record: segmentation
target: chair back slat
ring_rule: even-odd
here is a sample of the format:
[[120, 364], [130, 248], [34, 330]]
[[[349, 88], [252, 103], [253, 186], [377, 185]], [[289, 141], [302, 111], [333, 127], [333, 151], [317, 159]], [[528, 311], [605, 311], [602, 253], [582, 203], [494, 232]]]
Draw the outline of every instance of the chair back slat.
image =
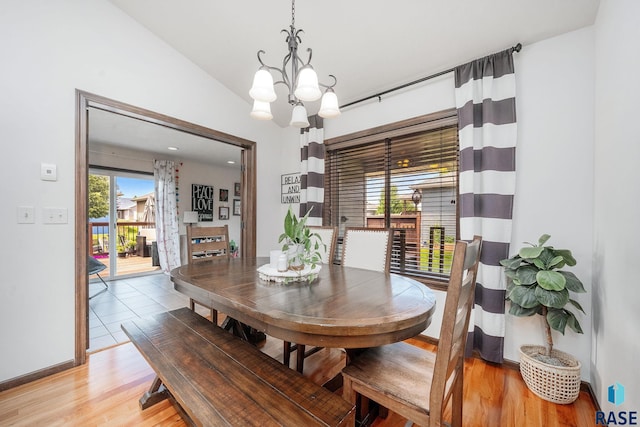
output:
[[189, 225], [187, 228], [187, 244], [193, 246], [192, 241], [195, 238], [217, 236], [221, 236], [223, 240], [212, 242], [207, 242], [208, 249], [221, 250], [225, 252], [212, 257], [203, 258], [197, 259], [199, 258], [188, 257], [188, 264], [201, 261], [215, 261], [228, 260], [230, 257], [230, 249], [228, 229], [228, 225], [220, 226], [201, 226], [203, 227]]
[[457, 382], [457, 377], [462, 375], [462, 369], [470, 315], [474, 300], [475, 286], [482, 239], [477, 235], [470, 244], [460, 241], [456, 242], [441, 328], [434, 371], [434, 376], [431, 387], [430, 400], [431, 416], [440, 416], [432, 409], [445, 407], [452, 393], [452, 386]]
[[378, 228], [347, 227], [345, 231], [342, 256], [342, 266], [359, 268], [376, 271], [386, 272], [390, 272], [390, 266], [392, 242], [393, 233], [390, 229]]

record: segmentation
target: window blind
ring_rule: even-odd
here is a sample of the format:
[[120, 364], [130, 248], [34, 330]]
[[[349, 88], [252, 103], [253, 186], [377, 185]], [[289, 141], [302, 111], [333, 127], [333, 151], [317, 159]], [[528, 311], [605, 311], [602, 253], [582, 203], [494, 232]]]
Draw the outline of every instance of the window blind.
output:
[[363, 227], [392, 228], [394, 232], [394, 243], [392, 253], [392, 271], [425, 278], [447, 279], [450, 267], [453, 244], [458, 234], [457, 208], [458, 180], [458, 140], [457, 125], [449, 124], [425, 130], [407, 129], [406, 133], [394, 132], [393, 136], [380, 139], [369, 137], [366, 143], [349, 143], [343, 140], [334, 146], [328, 145], [325, 172], [325, 224], [337, 226], [339, 231], [336, 261], [340, 259], [342, 238], [346, 227]]

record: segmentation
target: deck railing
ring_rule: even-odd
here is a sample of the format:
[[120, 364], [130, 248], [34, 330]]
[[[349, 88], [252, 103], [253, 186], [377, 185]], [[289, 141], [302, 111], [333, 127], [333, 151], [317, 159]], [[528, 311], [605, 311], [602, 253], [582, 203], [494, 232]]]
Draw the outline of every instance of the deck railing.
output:
[[[90, 222], [88, 225], [88, 240], [89, 246], [88, 250], [90, 255], [101, 254], [105, 254], [110, 252], [109, 246], [110, 238], [110, 230], [109, 222]], [[155, 222], [118, 222], [115, 229], [116, 241], [117, 245], [127, 246], [129, 242], [133, 242], [129, 246], [135, 245], [140, 230], [146, 228], [155, 228]], [[135, 247], [131, 248], [135, 251]], [[117, 247], [115, 252], [117, 252]]]

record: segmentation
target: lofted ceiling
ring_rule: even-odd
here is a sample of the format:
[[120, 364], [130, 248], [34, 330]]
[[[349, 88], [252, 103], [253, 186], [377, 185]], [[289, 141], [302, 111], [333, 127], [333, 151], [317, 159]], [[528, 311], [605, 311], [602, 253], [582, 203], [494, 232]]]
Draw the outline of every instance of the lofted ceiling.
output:
[[[307, 47], [314, 49], [312, 62], [321, 82], [330, 82], [327, 76], [332, 73], [339, 80], [335, 90], [342, 105], [385, 90], [522, 43], [524, 47], [537, 41], [593, 24], [600, 0], [327, 0], [319, 1], [299, 0], [295, 5], [295, 28], [304, 30], [299, 51], [305, 59]], [[109, 0], [115, 5], [245, 100], [249, 114], [252, 102], [248, 94], [253, 76], [259, 65], [256, 55], [258, 50], [266, 50], [263, 59], [267, 65], [281, 67], [286, 50], [285, 36], [279, 30], [288, 28], [291, 22], [291, 4], [289, 0]], [[287, 104], [283, 85], [277, 85], [278, 100], [271, 104], [274, 120], [282, 127], [289, 125], [291, 107]], [[317, 102], [307, 106], [310, 114], [315, 113], [319, 106]]]
[[[525, 51], [529, 44], [593, 24], [600, 0], [388, 0], [297, 0], [295, 22], [296, 29], [303, 29], [300, 54], [306, 60], [306, 48], [313, 48], [312, 62], [321, 82], [329, 82], [328, 74], [336, 75], [338, 81], [335, 91], [342, 105], [511, 47], [521, 42]], [[247, 102], [247, 117], [251, 109], [252, 101], [248, 94], [254, 74], [259, 65], [256, 55], [259, 49], [266, 52], [262, 57], [267, 65], [280, 67], [287, 50], [283, 30], [291, 24], [291, 4], [289, 0], [108, 0], [140, 24], [186, 57]], [[169, 156], [167, 146], [176, 146], [180, 149], [173, 156], [228, 167], [227, 160], [235, 160], [239, 168], [240, 149], [227, 145], [109, 113], [96, 113], [90, 124], [91, 142], [116, 147], [132, 147]], [[271, 106], [275, 122], [282, 127], [288, 126], [291, 110], [282, 85], [276, 85], [277, 99]], [[317, 111], [320, 102], [306, 103], [310, 115]]]

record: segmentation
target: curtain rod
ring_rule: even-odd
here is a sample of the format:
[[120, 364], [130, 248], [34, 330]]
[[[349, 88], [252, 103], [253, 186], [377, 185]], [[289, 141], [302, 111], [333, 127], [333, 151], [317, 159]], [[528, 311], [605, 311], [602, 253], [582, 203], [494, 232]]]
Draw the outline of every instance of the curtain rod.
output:
[[[454, 67], [449, 69], [412, 81], [378, 93], [360, 99], [343, 105], [339, 107], [340, 109], [348, 107], [353, 105], [370, 99], [377, 98], [381, 101], [381, 96], [414, 85], [454, 71], [458, 67]], [[516, 52], [520, 52], [522, 48], [522, 43], [518, 43], [509, 49], [511, 53]]]

